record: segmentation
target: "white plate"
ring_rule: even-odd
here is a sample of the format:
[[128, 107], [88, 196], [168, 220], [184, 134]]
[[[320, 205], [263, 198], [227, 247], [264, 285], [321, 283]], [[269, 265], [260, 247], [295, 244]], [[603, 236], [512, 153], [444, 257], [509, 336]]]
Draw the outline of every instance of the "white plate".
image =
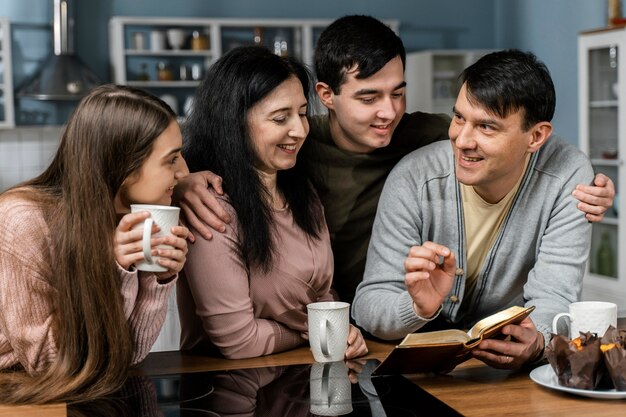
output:
[[572, 388], [559, 385], [557, 377], [550, 365], [547, 364], [534, 369], [530, 372], [530, 378], [536, 383], [545, 387], [572, 394], [582, 396], [601, 399], [626, 399], [626, 391], [606, 390], [588, 390]]

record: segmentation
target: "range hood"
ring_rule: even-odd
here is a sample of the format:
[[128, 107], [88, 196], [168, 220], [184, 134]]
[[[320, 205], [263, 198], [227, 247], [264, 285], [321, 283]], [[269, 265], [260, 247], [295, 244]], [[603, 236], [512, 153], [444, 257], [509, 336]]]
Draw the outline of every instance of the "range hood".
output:
[[73, 53], [73, 41], [69, 27], [71, 23], [68, 13], [68, 0], [53, 0], [53, 30], [54, 52], [32, 78], [28, 79], [18, 91], [16, 96], [41, 100], [62, 100], [66, 101], [79, 100], [90, 90], [101, 83], [100, 79]]

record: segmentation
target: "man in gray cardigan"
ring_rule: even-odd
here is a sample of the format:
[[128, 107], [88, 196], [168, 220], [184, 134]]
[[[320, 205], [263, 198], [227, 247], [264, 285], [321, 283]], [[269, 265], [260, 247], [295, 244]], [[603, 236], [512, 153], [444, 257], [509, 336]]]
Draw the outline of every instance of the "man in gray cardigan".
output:
[[570, 191], [578, 184], [592, 182], [593, 172], [588, 158], [576, 148], [553, 136], [551, 122], [555, 107], [555, 91], [548, 69], [531, 54], [512, 50], [488, 54], [461, 74], [462, 87], [454, 107], [454, 117], [449, 129], [451, 142], [438, 142], [411, 153], [396, 166], [388, 177], [380, 199], [368, 252], [364, 280], [358, 287], [352, 311], [356, 323], [375, 336], [385, 339], [399, 339], [411, 332], [444, 328], [468, 328], [482, 318], [513, 305], [537, 306], [535, 311], [519, 325], [508, 325], [502, 330], [511, 340], [484, 340], [474, 352], [474, 356], [495, 367], [514, 368], [541, 358], [544, 347], [549, 338], [553, 316], [579, 299], [585, 264], [589, 252], [591, 226], [577, 207]]

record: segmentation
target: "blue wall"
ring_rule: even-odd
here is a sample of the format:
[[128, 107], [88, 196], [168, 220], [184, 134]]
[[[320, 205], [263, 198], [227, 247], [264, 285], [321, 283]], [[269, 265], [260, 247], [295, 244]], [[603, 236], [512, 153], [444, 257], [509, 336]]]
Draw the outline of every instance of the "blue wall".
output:
[[[604, 26], [606, 22], [606, 0], [437, 0], [375, 0], [318, 0], [314, 2], [268, 0], [74, 0], [73, 7], [76, 20], [75, 49], [79, 56], [104, 80], [110, 80], [108, 49], [108, 19], [113, 15], [150, 16], [273, 18], [334, 18], [347, 14], [370, 14], [382, 19], [396, 19], [400, 21], [400, 34], [408, 51], [445, 48], [476, 48], [485, 49], [517, 48], [534, 52], [551, 69], [557, 90], [557, 113], [554, 121], [556, 132], [573, 143], [577, 143], [577, 35], [580, 31]], [[25, 0], [15, 1], [1, 0], [0, 15], [9, 17], [16, 24], [14, 47], [17, 57], [14, 67], [16, 83], [22, 81], [50, 51], [49, 35], [40, 28], [28, 28], [28, 24], [48, 24], [51, 20], [51, 0]]]
[[544, 62], [551, 71], [557, 94], [557, 107], [554, 121], [555, 133], [563, 137], [573, 144], [578, 145], [578, 98], [577, 37], [579, 32], [606, 26], [607, 6], [606, 0], [497, 0], [499, 17], [496, 21], [496, 48], [515, 48], [532, 51]]

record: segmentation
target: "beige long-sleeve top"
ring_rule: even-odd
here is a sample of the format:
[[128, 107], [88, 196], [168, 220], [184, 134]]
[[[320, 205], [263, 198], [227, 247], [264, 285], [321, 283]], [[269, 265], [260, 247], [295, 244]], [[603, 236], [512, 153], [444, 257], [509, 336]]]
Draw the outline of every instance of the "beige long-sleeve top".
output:
[[[58, 291], [51, 285], [52, 267], [55, 257], [48, 226], [44, 220], [41, 210], [35, 203], [16, 197], [6, 197], [0, 203], [0, 369], [16, 366], [21, 366], [30, 374], [42, 371], [50, 363], [55, 360], [58, 350], [51, 325], [54, 313], [51, 301]], [[118, 266], [121, 283], [121, 293], [125, 314], [130, 326], [135, 348], [133, 363], [141, 361], [148, 353], [159, 333], [166, 315], [168, 297], [175, 284], [176, 279], [163, 284], [158, 283], [154, 274], [125, 270]]]
[[200, 238], [190, 246], [187, 262], [177, 287], [178, 305], [181, 323], [181, 348], [208, 351], [217, 349], [228, 358], [254, 357], [290, 349], [303, 343], [301, 332], [307, 331], [307, 318], [306, 305], [313, 302], [333, 300], [330, 290], [333, 271], [333, 260], [328, 231], [325, 224], [318, 240], [309, 237], [296, 225], [289, 209], [275, 210], [272, 217], [275, 224], [276, 255], [272, 269], [266, 274], [256, 268], [248, 272], [236, 253], [238, 222], [236, 214], [228, 199], [215, 194], [221, 201], [233, 219], [224, 233], [214, 233], [211, 241]]

